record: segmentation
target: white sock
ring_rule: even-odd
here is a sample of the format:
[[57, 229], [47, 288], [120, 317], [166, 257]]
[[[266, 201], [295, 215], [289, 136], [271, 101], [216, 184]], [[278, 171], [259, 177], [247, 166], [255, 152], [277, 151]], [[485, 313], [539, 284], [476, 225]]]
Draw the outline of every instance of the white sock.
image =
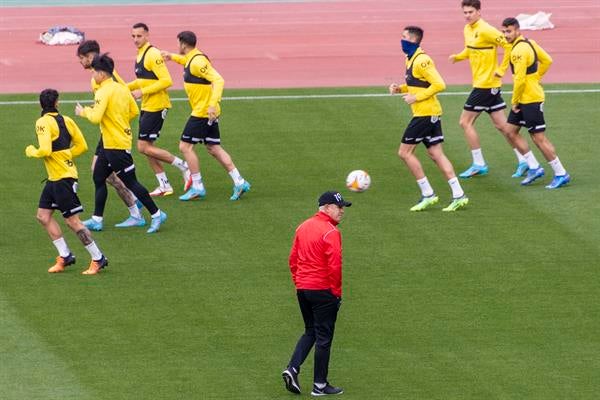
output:
[[70, 250], [64, 238], [65, 237], [62, 237], [58, 239], [53, 241], [54, 246], [55, 246], [58, 251], [59, 255], [62, 257], [66, 257], [70, 254]]
[[95, 221], [101, 223], [103, 222], [103, 217], [101, 216], [92, 215], [93, 216], [91, 218]]
[[228, 172], [234, 183], [234, 185], [238, 186], [244, 183], [245, 180], [244, 179], [240, 174], [237, 168], [234, 168], [234, 169]]
[[566, 171], [559, 159], [557, 156], [554, 160], [548, 162], [554, 171], [555, 176], [561, 176], [566, 175]]
[[473, 163], [477, 165], [482, 166], [486, 165], [485, 160], [484, 160], [481, 148], [477, 149], [475, 149], [471, 151], [473, 160]]
[[425, 177], [416, 181], [419, 186], [423, 197], [428, 197], [433, 196], [434, 192], [427, 178], [428, 177]]
[[316, 383], [315, 381], [314, 385], [319, 389], [321, 389], [325, 388], [326, 384], [327, 383]]
[[89, 253], [92, 259], [92, 260], [97, 261], [101, 259], [103, 255], [102, 253], [95, 243], [95, 241], [92, 241], [91, 243], [85, 246], [86, 249]]
[[154, 218], [152, 219], [160, 217], [161, 213], [160, 214], [160, 210], [161, 209], [157, 210], [157, 212], [151, 215], [151, 218]]
[[530, 170], [536, 169], [540, 167], [540, 165], [532, 151], [530, 151], [524, 155], [525, 158], [529, 168]]
[[191, 174], [192, 180], [192, 187], [195, 189], [200, 190], [204, 190], [204, 185], [202, 181], [202, 178], [201, 173]]
[[135, 203], [133, 206], [129, 207], [128, 208], [131, 216], [138, 219], [142, 217], [142, 216], [139, 209]]
[[463, 196], [464, 196], [464, 192], [461, 186], [457, 177], [455, 177], [448, 180], [448, 184], [449, 184], [452, 191], [453, 198], [459, 198]]
[[518, 163], [525, 163], [526, 161], [526, 160], [525, 156], [520, 153], [516, 148], [513, 148], [514, 151], [517, 157], [518, 161]]
[[179, 169], [183, 172], [188, 169], [188, 167], [187, 163], [183, 160], [175, 156], [173, 161], [171, 164]]
[[167, 177], [165, 172], [160, 172], [162, 173], [157, 173], [156, 176], [157, 179], [161, 188], [171, 188], [170, 182], [169, 181]]

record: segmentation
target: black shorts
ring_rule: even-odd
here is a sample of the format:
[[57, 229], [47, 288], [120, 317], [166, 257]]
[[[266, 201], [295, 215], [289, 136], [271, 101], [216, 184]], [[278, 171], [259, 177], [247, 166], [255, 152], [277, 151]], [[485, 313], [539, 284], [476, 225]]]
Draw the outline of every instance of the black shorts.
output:
[[417, 145], [422, 142], [427, 148], [444, 141], [444, 138], [441, 125], [441, 116], [425, 116], [423, 117], [413, 117], [406, 129], [402, 138], [401, 142], [406, 144]]
[[95, 168], [107, 168], [118, 175], [134, 171], [135, 167], [131, 153], [129, 150], [103, 149], [103, 150], [98, 157]]
[[60, 210], [64, 218], [68, 218], [83, 211], [83, 207], [77, 195], [77, 179], [71, 178], [66, 178], [56, 181], [47, 181], [41, 194], [38, 207], [42, 209], [56, 209]]
[[467, 111], [478, 112], [486, 111], [488, 113], [506, 109], [506, 104], [501, 96], [501, 88], [488, 88], [484, 89], [480, 88], [474, 88], [471, 92], [463, 108]]
[[148, 111], [141, 111], [139, 121], [139, 128], [138, 139], [141, 140], [153, 142], [159, 138], [162, 127], [168, 111], [168, 109], [164, 109], [161, 111], [152, 112]]
[[203, 143], [206, 145], [216, 145], [221, 143], [218, 118], [209, 125], [208, 118], [201, 118], [193, 116], [190, 116], [185, 126], [182, 134], [180, 140], [184, 142], [194, 144]]
[[521, 104], [517, 107], [521, 110], [517, 113], [511, 110], [506, 121], [513, 125], [527, 127], [530, 134], [544, 132], [546, 128], [543, 109], [544, 102], [538, 102], [536, 103]]

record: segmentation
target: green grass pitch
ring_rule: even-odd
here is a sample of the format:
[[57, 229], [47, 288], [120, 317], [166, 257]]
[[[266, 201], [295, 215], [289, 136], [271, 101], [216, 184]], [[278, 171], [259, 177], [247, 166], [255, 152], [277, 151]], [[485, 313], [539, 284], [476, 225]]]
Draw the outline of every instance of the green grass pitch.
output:
[[[198, 148], [208, 195], [205, 201], [180, 203], [180, 173], [167, 165], [167, 172], [178, 188], [174, 196], [157, 200], [170, 217], [157, 235], [147, 235], [143, 229], [119, 230], [111, 226], [128, 216], [125, 207], [110, 188], [104, 231], [93, 235], [111, 263], [106, 272], [92, 278], [80, 275], [90, 259], [71, 231], [64, 234], [79, 261], [64, 274], [50, 276], [46, 271], [57, 254], [34, 216], [45, 173], [42, 162], [24, 157], [24, 146], [35, 142], [34, 123], [39, 114], [38, 105], [0, 105], [2, 193], [0, 236], [0, 399], [293, 399], [284, 389], [280, 375], [303, 328], [286, 262], [295, 225], [314, 213], [319, 193], [337, 187], [353, 202], [341, 226], [344, 243], [344, 300], [337, 326], [330, 368], [330, 381], [345, 388], [344, 399], [594, 399], [600, 391], [600, 305], [600, 185], [598, 180], [600, 141], [600, 93], [549, 93], [546, 104], [547, 132], [574, 181], [556, 192], [543, 189], [551, 177], [524, 189], [511, 175], [516, 164], [514, 154], [484, 115], [477, 125], [491, 174], [462, 182], [471, 202], [466, 209], [450, 214], [440, 211], [450, 200], [450, 189], [421, 147], [417, 152], [442, 203], [421, 214], [407, 211], [420, 197], [416, 184], [396, 154], [402, 132], [411, 116], [399, 97], [223, 100], [222, 141], [244, 176], [252, 182], [252, 190], [240, 202], [230, 202], [231, 179], [202, 148]], [[444, 108], [445, 150], [458, 173], [470, 165], [470, 155], [457, 121], [466, 95], [440, 97]], [[80, 173], [80, 195], [88, 217], [93, 209], [93, 188], [89, 165], [98, 136], [98, 129], [75, 116], [92, 149], [76, 160]], [[158, 144], [174, 151], [189, 111], [187, 102], [175, 102]], [[225, 96], [385, 93], [385, 88], [227, 91]], [[369, 192], [351, 194], [343, 187], [346, 174], [352, 169], [366, 169], [374, 180]], [[145, 160], [135, 153], [138, 177], [150, 190], [157, 184]], [[300, 375], [305, 399], [312, 385], [312, 355]], [[37, 100], [37, 96], [2, 96], [0, 101]], [[61, 99], [89, 99], [91, 94], [69, 94]], [[62, 113], [73, 116], [73, 103], [60, 106]], [[597, 86], [547, 86], [547, 89], [592, 88]]]

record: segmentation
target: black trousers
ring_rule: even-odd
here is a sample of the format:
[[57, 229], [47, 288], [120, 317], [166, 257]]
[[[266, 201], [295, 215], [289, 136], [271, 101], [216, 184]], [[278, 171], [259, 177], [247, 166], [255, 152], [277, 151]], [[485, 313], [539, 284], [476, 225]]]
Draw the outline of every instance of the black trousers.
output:
[[111, 173], [115, 172], [125, 185], [142, 203], [147, 208], [151, 215], [157, 212], [158, 208], [152, 199], [147, 190], [137, 179], [135, 172], [135, 167], [130, 153], [124, 150], [101, 149], [97, 150], [97, 158], [93, 173], [93, 178], [95, 185], [95, 208], [94, 215], [99, 216], [103, 216], [108, 194], [106, 184], [106, 180]]
[[336, 297], [328, 290], [311, 290], [301, 289], [297, 291], [297, 296], [305, 327], [305, 331], [298, 341], [289, 363], [288, 367], [293, 367], [299, 371], [301, 366], [307, 357], [313, 346], [315, 347], [314, 360], [314, 383], [326, 383], [327, 380], [331, 346], [333, 339], [337, 314], [341, 303], [341, 299]]

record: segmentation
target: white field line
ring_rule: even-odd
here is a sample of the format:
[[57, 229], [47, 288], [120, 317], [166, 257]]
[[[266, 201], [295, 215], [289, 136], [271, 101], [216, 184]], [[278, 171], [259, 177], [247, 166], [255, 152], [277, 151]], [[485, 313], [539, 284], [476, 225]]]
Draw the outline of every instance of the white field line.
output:
[[[355, 94], [350, 93], [346, 94], [325, 94], [303, 95], [278, 95], [256, 96], [241, 96], [223, 97], [222, 101], [244, 101], [267, 100], [322, 99], [366, 98], [391, 97], [386, 93], [371, 93]], [[600, 93], [600, 88], [594, 88], [592, 89], [555, 89], [545, 90], [545, 94], [575, 94]], [[21, 105], [33, 105], [38, 104], [38, 101], [0, 101], [0, 106]], [[443, 92], [438, 94], [438, 96], [465, 96], [471, 93], [466, 91], [464, 92]], [[60, 103], [65, 104], [88, 103], [93, 99], [89, 98], [88, 99], [70, 100], [61, 100]], [[176, 97], [171, 99], [172, 102], [188, 101], [187, 98]], [[502, 94], [511, 94], [511, 91], [507, 91]]]

